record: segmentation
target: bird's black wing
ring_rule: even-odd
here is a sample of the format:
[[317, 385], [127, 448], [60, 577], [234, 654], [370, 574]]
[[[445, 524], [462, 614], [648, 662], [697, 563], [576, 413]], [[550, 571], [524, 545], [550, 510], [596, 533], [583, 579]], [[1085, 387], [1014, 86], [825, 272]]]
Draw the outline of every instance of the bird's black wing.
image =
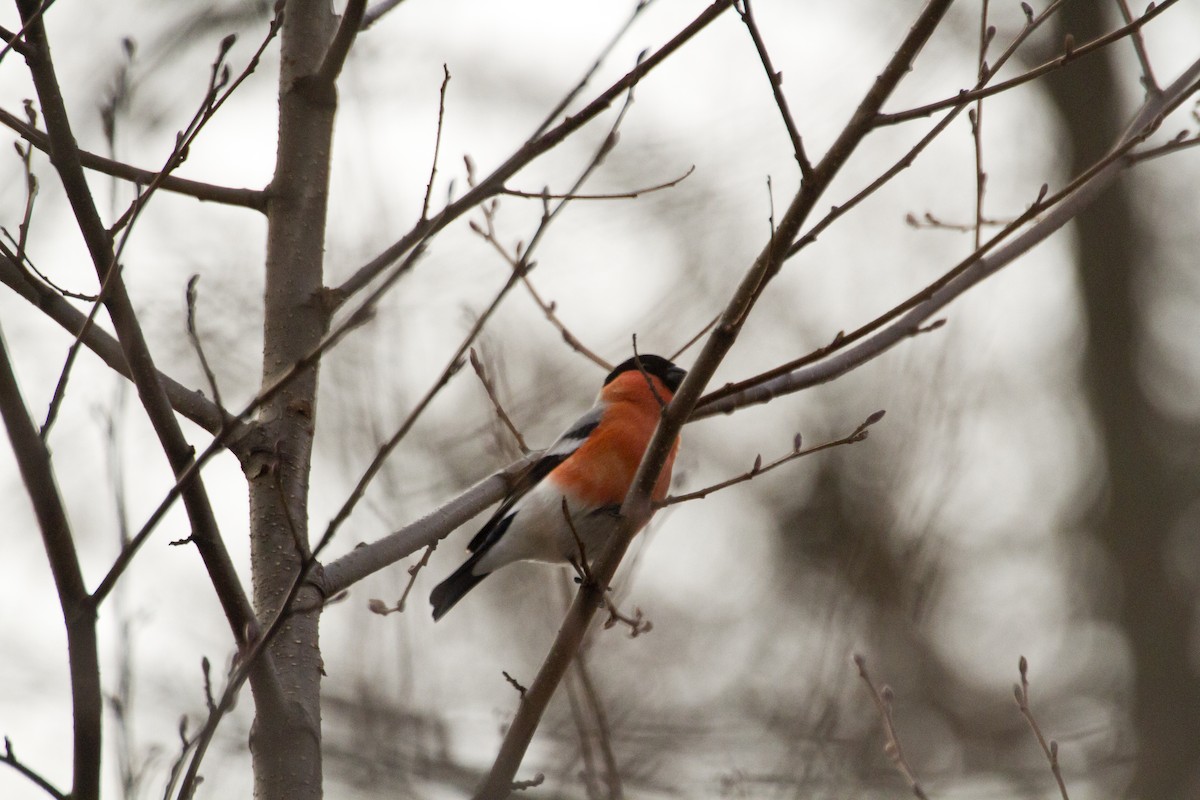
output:
[[549, 447], [538, 460], [520, 478], [517, 485], [468, 544], [467, 549], [473, 553], [480, 552], [489, 541], [497, 540], [506, 529], [511, 518], [510, 513], [517, 502], [530, 490], [573, 454], [599, 424], [604, 408], [598, 405], [580, 418]]

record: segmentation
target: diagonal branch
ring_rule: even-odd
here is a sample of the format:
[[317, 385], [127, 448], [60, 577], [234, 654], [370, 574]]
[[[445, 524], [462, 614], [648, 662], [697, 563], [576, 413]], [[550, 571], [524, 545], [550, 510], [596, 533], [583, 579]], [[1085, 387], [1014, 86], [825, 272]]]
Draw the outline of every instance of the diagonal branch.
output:
[[776, 71], [773, 65], [752, 10], [750, 0], [742, 0], [740, 8], [736, 8], [748, 30], [767, 76], [781, 117], [784, 123], [792, 144], [794, 156], [800, 168], [803, 180], [811, 180], [813, 172], [813, 167], [807, 155], [798, 129], [782, 89], [782, 72]]
[[350, 0], [347, 4], [336, 32], [313, 79], [319, 83], [333, 85], [339, 76], [359, 31], [361, 30], [367, 0]]
[[[264, 212], [266, 207], [267, 193], [260, 189], [236, 188], [220, 186], [168, 175], [162, 178], [160, 186], [164, 190], [193, 197], [200, 200], [247, 208]], [[161, 174], [157, 171], [140, 168], [86, 151], [79, 150], [80, 163], [86, 168], [141, 185], [148, 185]], [[0, 108], [0, 123], [10, 128], [35, 147], [44, 152], [50, 152], [49, 137], [8, 111]]]
[[[72, 701], [74, 762], [71, 797], [77, 800], [96, 800], [100, 793], [102, 704], [95, 607], [86, 589], [73, 536], [57, 486], [48, 451], [29, 415], [17, 384], [3, 339], [0, 333], [0, 409], [26, 490], [36, 516], [55, 583], [66, 627]], [[11, 749], [6, 742], [6, 750], [11, 757]]]
[[4, 751], [0, 756], [0, 763], [7, 764], [40, 788], [47, 794], [56, 800], [69, 800], [69, 796], [57, 788], [38, 772], [17, 758], [9, 738], [4, 736]]

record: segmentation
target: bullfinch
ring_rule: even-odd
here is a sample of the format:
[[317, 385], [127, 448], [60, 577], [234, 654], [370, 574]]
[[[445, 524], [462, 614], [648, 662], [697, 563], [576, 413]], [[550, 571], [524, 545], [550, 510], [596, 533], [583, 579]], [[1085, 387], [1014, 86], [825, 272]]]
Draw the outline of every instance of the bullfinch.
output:
[[[663, 405], [670, 400], [687, 373], [666, 358], [648, 354], [633, 357], [617, 366], [606, 378], [594, 406], [565, 431], [528, 470], [467, 547], [472, 555], [452, 574], [433, 589], [431, 599], [434, 621], [439, 619], [491, 572], [515, 561], [530, 560], [555, 563], [580, 562], [581, 554], [589, 560], [600, 552], [657, 425]], [[651, 496], [659, 501], [666, 496], [679, 440], [675, 440]]]

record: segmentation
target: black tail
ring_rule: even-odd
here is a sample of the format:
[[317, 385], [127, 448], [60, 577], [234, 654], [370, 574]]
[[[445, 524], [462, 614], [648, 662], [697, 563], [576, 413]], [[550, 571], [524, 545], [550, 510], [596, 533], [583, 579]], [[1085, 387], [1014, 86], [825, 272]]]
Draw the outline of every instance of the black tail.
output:
[[431, 593], [430, 600], [433, 610], [433, 619], [437, 621], [490, 573], [475, 575], [472, 570], [478, 562], [483, 553], [476, 552], [450, 576], [435, 587]]

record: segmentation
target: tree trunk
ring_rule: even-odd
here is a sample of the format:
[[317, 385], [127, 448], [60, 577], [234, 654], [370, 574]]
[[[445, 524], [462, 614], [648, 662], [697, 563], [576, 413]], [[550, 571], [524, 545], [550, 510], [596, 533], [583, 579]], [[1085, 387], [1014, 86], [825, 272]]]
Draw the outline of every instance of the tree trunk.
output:
[[[318, 344], [326, 329], [327, 314], [322, 304], [324, 242], [332, 133], [337, 98], [330, 85], [321, 86], [311, 77], [320, 64], [335, 25], [328, 0], [292, 0], [287, 6], [282, 30], [277, 163], [269, 197], [265, 292], [263, 387], [267, 387]], [[256, 610], [264, 624], [274, 617], [291, 588], [309, 546], [307, 508], [318, 374], [315, 368], [295, 379], [260, 410], [259, 422], [270, 449], [254, 454], [246, 463], [250, 494], [253, 591]], [[280, 719], [265, 718], [260, 707], [251, 738], [256, 797], [262, 800], [303, 800], [322, 797], [320, 703], [321, 659], [318, 638], [319, 611], [291, 615], [269, 648], [288, 704]], [[313, 598], [301, 596], [300, 605], [311, 607]]]

